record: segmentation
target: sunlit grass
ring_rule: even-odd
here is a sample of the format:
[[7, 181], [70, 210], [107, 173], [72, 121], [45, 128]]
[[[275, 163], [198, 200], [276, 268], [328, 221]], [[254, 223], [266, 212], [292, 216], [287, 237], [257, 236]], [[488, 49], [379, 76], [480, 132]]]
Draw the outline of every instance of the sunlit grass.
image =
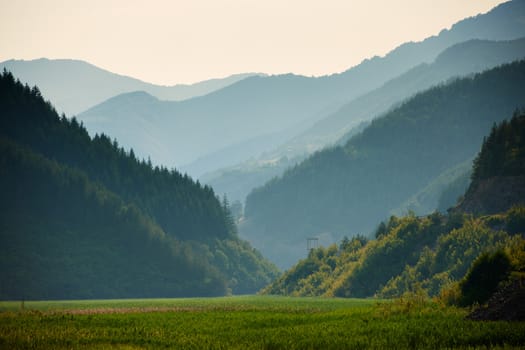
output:
[[247, 296], [204, 298], [126, 299], [96, 300], [37, 301], [0, 301], [0, 312], [9, 311], [33, 310], [38, 311], [54, 311], [108, 309], [120, 310], [118, 309], [137, 310], [146, 309], [151, 310], [155, 308], [168, 309], [208, 310], [213, 309], [219, 310], [230, 309], [236, 310], [279, 309], [314, 310], [325, 311], [349, 307], [363, 307], [375, 304], [378, 300], [370, 299], [321, 298], [270, 296], [257, 296], [249, 295]]
[[[402, 349], [408, 348], [427, 349], [454, 348], [522, 348], [525, 344], [525, 323], [493, 322], [476, 322], [464, 320], [465, 311], [427, 303], [394, 302], [377, 304], [376, 300], [243, 296], [220, 298], [171, 299], [24, 302], [24, 311], [20, 311], [20, 302], [0, 302], [0, 342], [0, 349], [156, 349], [160, 348], [189, 349]], [[105, 310], [105, 313], [92, 313], [93, 310]]]

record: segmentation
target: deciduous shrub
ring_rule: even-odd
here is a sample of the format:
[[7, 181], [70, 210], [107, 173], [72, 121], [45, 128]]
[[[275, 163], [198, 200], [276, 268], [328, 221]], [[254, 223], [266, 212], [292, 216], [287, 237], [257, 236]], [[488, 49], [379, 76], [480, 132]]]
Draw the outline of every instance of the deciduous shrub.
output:
[[460, 283], [461, 294], [459, 301], [459, 306], [469, 306], [475, 303], [484, 304], [496, 290], [500, 282], [508, 278], [511, 268], [511, 263], [510, 259], [504, 251], [499, 250], [493, 253], [485, 253], [481, 255], [475, 260], [464, 279]]

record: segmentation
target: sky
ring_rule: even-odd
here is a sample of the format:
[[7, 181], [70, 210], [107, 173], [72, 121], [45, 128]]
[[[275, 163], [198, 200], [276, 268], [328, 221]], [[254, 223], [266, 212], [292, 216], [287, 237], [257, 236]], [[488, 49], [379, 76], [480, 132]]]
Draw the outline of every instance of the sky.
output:
[[292, 73], [310, 76], [317, 76], [340, 72], [358, 64], [364, 59], [377, 55], [382, 56], [404, 42], [422, 40], [466, 17], [486, 12], [503, 1], [498, 0], [258, 0], [31, 0], [0, 0], [0, 61], [11, 59], [62, 58], [81, 59], [113, 72], [134, 77], [148, 82], [165, 85], [194, 82], [246, 72], [258, 72], [270, 74]]

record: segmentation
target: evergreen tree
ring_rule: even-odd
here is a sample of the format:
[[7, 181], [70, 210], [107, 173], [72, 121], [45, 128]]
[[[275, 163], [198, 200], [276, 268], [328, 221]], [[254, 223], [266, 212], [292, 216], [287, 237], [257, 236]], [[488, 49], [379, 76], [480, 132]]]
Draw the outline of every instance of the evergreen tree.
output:
[[[137, 159], [133, 151], [126, 151], [105, 135], [89, 136], [83, 125], [74, 118], [59, 116], [49, 102], [44, 101], [38, 89], [23, 85], [5, 70], [0, 76], [0, 194], [0, 281], [0, 299], [42, 299], [205, 296], [233, 293], [253, 293], [277, 275], [277, 270], [248, 244], [237, 237], [234, 220], [210, 187], [204, 186], [175, 170], [152, 166], [151, 162]], [[225, 260], [223, 264], [216, 264], [219, 254]]]

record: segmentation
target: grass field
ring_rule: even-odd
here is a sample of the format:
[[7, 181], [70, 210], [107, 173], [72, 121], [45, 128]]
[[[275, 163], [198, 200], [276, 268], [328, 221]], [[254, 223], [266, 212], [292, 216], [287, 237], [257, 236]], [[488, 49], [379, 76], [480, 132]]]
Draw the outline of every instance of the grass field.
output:
[[465, 311], [443, 307], [430, 303], [415, 303], [410, 300], [378, 303], [372, 300], [246, 296], [242, 297], [179, 299], [120, 300], [37, 302], [25, 302], [23, 311], [20, 302], [0, 302], [0, 349], [231, 349], [399, 349], [490, 348], [519, 349], [525, 347], [525, 322], [477, 322], [464, 320]]

